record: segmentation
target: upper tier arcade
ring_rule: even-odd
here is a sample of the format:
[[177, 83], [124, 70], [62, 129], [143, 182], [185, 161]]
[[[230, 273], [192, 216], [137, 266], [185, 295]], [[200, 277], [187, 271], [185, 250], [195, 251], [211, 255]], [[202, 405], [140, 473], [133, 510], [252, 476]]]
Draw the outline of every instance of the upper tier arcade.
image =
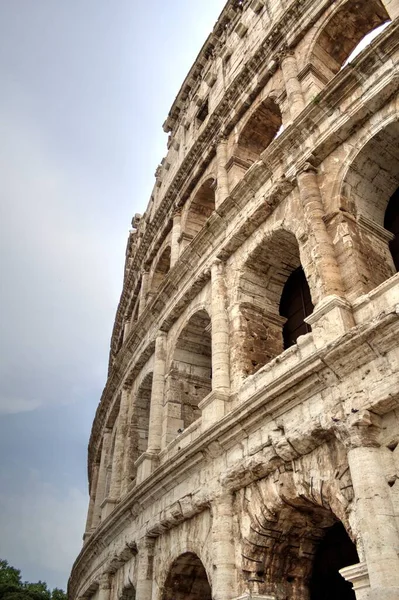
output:
[[[398, 379], [399, 287], [399, 0], [229, 0], [181, 87], [163, 127], [169, 135], [167, 153], [155, 173], [155, 186], [145, 213], [134, 217], [127, 245], [123, 288], [112, 335], [108, 379], [93, 423], [88, 460], [90, 501], [83, 549], [75, 563], [69, 585], [70, 599], [118, 600], [130, 595], [133, 600], [230, 600], [258, 595], [265, 599], [326, 600], [325, 588], [341, 600], [356, 598], [344, 579], [383, 591], [357, 599], [393, 600], [399, 589], [399, 525], [399, 460]], [[342, 543], [347, 559], [337, 562], [328, 584], [324, 568], [331, 551]]]

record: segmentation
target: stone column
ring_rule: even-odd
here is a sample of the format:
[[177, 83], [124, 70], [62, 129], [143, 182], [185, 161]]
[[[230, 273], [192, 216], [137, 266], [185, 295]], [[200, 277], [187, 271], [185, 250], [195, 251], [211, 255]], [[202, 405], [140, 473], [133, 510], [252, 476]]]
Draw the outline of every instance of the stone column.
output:
[[137, 571], [136, 600], [151, 600], [152, 596], [153, 566], [154, 560], [154, 551], [155, 539], [146, 537], [138, 542]]
[[137, 471], [137, 482], [138, 484], [151, 475], [158, 462], [158, 454], [161, 448], [163, 420], [164, 393], [166, 361], [166, 333], [160, 331], [155, 341], [154, 366], [150, 405], [148, 441], [147, 451], [138, 458], [135, 464]]
[[391, 20], [393, 20], [399, 17], [399, 0], [382, 0], [382, 4], [384, 5], [387, 12]]
[[228, 493], [221, 497], [216, 499], [212, 505], [212, 552], [214, 569], [214, 573], [212, 589], [212, 598], [215, 600], [231, 600], [237, 595], [236, 586], [236, 573], [233, 522], [234, 511], [232, 494]]
[[105, 495], [107, 472], [107, 463], [111, 440], [112, 431], [108, 428], [104, 432], [103, 437], [101, 455], [100, 463], [97, 482], [97, 487], [95, 497], [95, 502], [93, 512], [93, 516], [92, 527], [95, 528], [100, 524], [101, 518], [101, 506], [104, 499]]
[[123, 340], [125, 342], [129, 334], [130, 328], [130, 319], [126, 319], [124, 323]]
[[230, 388], [229, 357], [229, 325], [227, 309], [227, 294], [224, 276], [224, 263], [217, 259], [212, 265], [211, 272], [212, 300], [212, 389], [228, 393]]
[[138, 315], [140, 318], [140, 316], [144, 310], [146, 305], [146, 300], [148, 284], [149, 275], [149, 271], [145, 270], [143, 270], [142, 275], [141, 286], [140, 290], [139, 305]]
[[110, 600], [111, 590], [111, 584], [110, 577], [109, 573], [106, 573], [101, 576], [99, 585], [99, 589], [98, 600]]
[[384, 473], [384, 463], [381, 449], [378, 442], [380, 430], [380, 418], [369, 411], [361, 411], [350, 417], [349, 423], [345, 424], [346, 434], [343, 440], [348, 448], [348, 460], [353, 485], [356, 522], [366, 561], [370, 584], [369, 600], [397, 600], [399, 596], [399, 534], [390, 489]]
[[212, 347], [212, 391], [199, 403], [199, 407], [202, 412], [202, 428], [206, 428], [220, 419], [226, 414], [226, 403], [229, 399], [230, 387], [230, 358], [229, 335], [229, 320], [227, 310], [227, 294], [224, 276], [224, 264], [218, 258], [213, 264], [211, 268], [211, 284], [212, 292], [211, 307]]
[[109, 502], [113, 506], [106, 512], [110, 512], [115, 504], [119, 502], [123, 472], [124, 455], [126, 443], [128, 423], [128, 414], [129, 406], [130, 390], [123, 387], [122, 391], [117, 424], [114, 451], [112, 459], [112, 467], [109, 497]]
[[181, 211], [177, 210], [173, 217], [173, 223], [171, 239], [171, 252], [170, 265], [172, 268], [179, 258], [180, 250], [181, 223]]
[[291, 121], [295, 120], [297, 116], [301, 113], [305, 106], [301, 84], [298, 78], [298, 72], [297, 63], [294, 51], [288, 49], [283, 52], [280, 57], [280, 61], [281, 69], [285, 85], [289, 109], [290, 111]]
[[161, 448], [162, 427], [165, 377], [166, 361], [166, 333], [159, 331], [155, 344], [154, 364], [153, 379], [151, 395], [149, 428], [148, 447], [148, 453], [157, 453]]
[[317, 276], [317, 285], [313, 285], [313, 290], [317, 289], [317, 294], [316, 303], [325, 297], [331, 295], [335, 295], [342, 296], [343, 292], [340, 273], [334, 253], [333, 245], [326, 228], [324, 220], [325, 214], [317, 179], [317, 169], [309, 163], [305, 163], [297, 174], [297, 182], [304, 213], [307, 229], [312, 239], [312, 258], [316, 268]]
[[221, 260], [217, 259], [213, 264], [211, 270], [212, 300], [211, 304], [212, 310], [212, 391], [200, 402], [198, 406], [202, 412], [202, 428], [206, 429], [211, 425], [226, 415], [226, 404], [229, 400], [230, 388], [230, 357], [229, 334], [229, 319], [227, 311], [227, 296], [226, 285], [224, 279], [224, 265]]
[[227, 138], [222, 137], [217, 141], [216, 148], [216, 156], [217, 178], [217, 184], [215, 201], [215, 205], [216, 209], [218, 208], [229, 194], [229, 188], [228, 173], [226, 168], [227, 160]]
[[90, 534], [93, 527], [93, 519], [95, 504], [96, 493], [98, 477], [100, 465], [99, 463], [95, 463], [93, 467], [91, 483], [91, 490], [87, 517], [85, 530], [84, 539]]

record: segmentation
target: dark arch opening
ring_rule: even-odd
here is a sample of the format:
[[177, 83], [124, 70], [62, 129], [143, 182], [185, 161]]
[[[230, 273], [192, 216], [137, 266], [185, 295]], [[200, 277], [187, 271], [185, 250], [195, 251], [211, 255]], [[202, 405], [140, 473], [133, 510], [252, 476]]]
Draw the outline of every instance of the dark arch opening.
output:
[[282, 125], [282, 119], [279, 107], [275, 101], [271, 98], [266, 98], [257, 108], [246, 123], [241, 132], [238, 141], [238, 146], [239, 156], [250, 164], [258, 160], [261, 154], [267, 147], [278, 133]]
[[314, 47], [311, 62], [315, 63], [329, 80], [337, 73], [351, 54], [359, 44], [369, 33], [389, 20], [389, 16], [380, 0], [364, 0], [360, 2], [356, 0], [348, 0], [330, 19], [321, 32]]
[[131, 587], [126, 587], [124, 588], [120, 597], [120, 600], [136, 600], [136, 594], [135, 589], [132, 585]]
[[312, 576], [310, 582], [310, 600], [357, 600], [351, 584], [340, 575], [339, 570], [345, 567], [358, 563], [359, 559], [355, 545], [349, 537], [342, 523], [337, 523], [329, 529], [317, 548], [314, 559]]
[[212, 214], [215, 209], [215, 180], [212, 178], [204, 182], [195, 195], [188, 210], [184, 228], [184, 235], [188, 242], [195, 237], [201, 230], [204, 226], [207, 220]]
[[395, 265], [396, 271], [399, 271], [399, 187], [395, 193], [391, 196], [385, 213], [384, 224], [385, 229], [391, 232], [395, 237], [389, 244], [390, 251]]
[[151, 293], [153, 294], [157, 291], [170, 269], [171, 255], [171, 250], [170, 246], [167, 246], [159, 259], [153, 274], [151, 289]]
[[169, 407], [168, 414], [173, 416], [168, 427], [168, 442], [175, 438], [178, 430], [187, 428], [202, 415], [198, 405], [212, 390], [212, 357], [211, 334], [211, 319], [205, 310], [200, 310], [191, 317], [179, 335], [174, 352], [171, 366], [166, 383], [166, 395]]
[[198, 556], [193, 553], [187, 553], [183, 554], [177, 559], [173, 563], [166, 581], [164, 590], [162, 600], [212, 600], [212, 594], [211, 589], [204, 566]]
[[279, 310], [281, 316], [285, 317], [287, 320], [283, 327], [283, 340], [284, 350], [295, 344], [299, 336], [307, 333], [311, 331], [310, 326], [305, 322], [305, 318], [311, 314], [314, 307], [311, 298], [309, 286], [304, 272], [302, 266], [300, 266], [292, 272], [285, 283], [281, 297]]

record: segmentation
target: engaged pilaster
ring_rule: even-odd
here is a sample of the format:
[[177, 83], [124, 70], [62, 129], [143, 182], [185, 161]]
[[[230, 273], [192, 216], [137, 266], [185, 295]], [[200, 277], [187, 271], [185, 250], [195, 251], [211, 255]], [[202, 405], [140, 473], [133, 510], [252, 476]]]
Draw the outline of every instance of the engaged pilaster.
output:
[[91, 485], [91, 490], [87, 517], [85, 531], [83, 538], [84, 540], [89, 537], [92, 531], [93, 525], [93, 519], [95, 504], [96, 492], [100, 465], [97, 462], [93, 467]]
[[111, 588], [110, 573], [106, 573], [101, 576], [99, 586], [98, 600], [110, 600]]
[[237, 596], [236, 585], [237, 587], [236, 577], [235, 554], [233, 524], [234, 511], [232, 494], [228, 494], [216, 499], [212, 505], [212, 547], [214, 571], [212, 596], [214, 600], [230, 600]]
[[137, 483], [141, 482], [151, 474], [157, 464], [158, 458], [157, 456], [161, 448], [164, 398], [165, 375], [166, 363], [166, 333], [160, 331], [155, 342], [153, 380], [152, 384], [150, 408], [148, 446], [147, 451], [141, 455], [136, 463], [137, 471]]
[[152, 596], [153, 571], [154, 555], [154, 550], [155, 540], [152, 538], [146, 537], [139, 541], [137, 545], [138, 549], [137, 562], [137, 577], [136, 596], [136, 600], [151, 600]]
[[148, 287], [149, 274], [149, 270], [143, 270], [142, 275], [140, 292], [139, 305], [138, 316], [140, 316], [143, 312], [145, 308], [146, 304], [146, 299]]
[[109, 496], [106, 500], [106, 505], [104, 509], [104, 515], [107, 516], [113, 509], [120, 499], [121, 486], [123, 475], [124, 456], [128, 424], [129, 390], [124, 387], [122, 391], [116, 431], [114, 451], [112, 461], [111, 481], [110, 484]]
[[226, 138], [222, 137], [218, 140], [216, 147], [217, 182], [216, 195], [215, 201], [216, 209], [218, 208], [229, 194], [229, 188], [228, 173], [226, 168], [227, 160], [227, 142]]
[[92, 528], [96, 528], [100, 524], [101, 518], [101, 507], [105, 497], [107, 473], [107, 464], [110, 447], [111, 437], [112, 433], [110, 429], [107, 428], [104, 432], [103, 436], [100, 463], [98, 475], [93, 514]]
[[224, 266], [223, 262], [217, 259], [213, 264], [211, 268], [211, 275], [212, 297], [211, 303], [212, 343], [212, 392], [200, 402], [199, 407], [202, 412], [202, 423], [204, 428], [217, 421], [225, 415], [226, 409], [225, 407], [229, 397], [230, 388], [229, 343], [229, 323], [227, 309], [227, 294], [224, 276]]
[[351, 307], [343, 298], [343, 288], [339, 268], [335, 257], [333, 245], [326, 227], [324, 219], [325, 214], [317, 178], [317, 170], [311, 163], [305, 163], [296, 175], [306, 225], [309, 236], [311, 263], [315, 271], [308, 273], [315, 308], [312, 314], [305, 319], [312, 327], [315, 343], [319, 346], [338, 337], [343, 334], [354, 325]]
[[173, 222], [171, 238], [171, 255], [170, 262], [171, 268], [176, 263], [179, 257], [180, 251], [181, 225], [181, 211], [179, 210], [175, 212], [173, 218]]
[[298, 70], [297, 63], [294, 51], [286, 48], [280, 55], [280, 63], [286, 91], [291, 120], [294, 121], [304, 108], [305, 105], [302, 90], [301, 84], [298, 78]]
[[[384, 474], [384, 463], [381, 448], [378, 441], [380, 430], [380, 417], [366, 410], [353, 415], [348, 423], [338, 425], [339, 431], [339, 436], [348, 448], [348, 459], [354, 491], [354, 502], [357, 528], [363, 547], [370, 583], [370, 591], [367, 597], [371, 600], [393, 600], [399, 598], [399, 534], [389, 485]], [[344, 574], [349, 574], [347, 569]]]

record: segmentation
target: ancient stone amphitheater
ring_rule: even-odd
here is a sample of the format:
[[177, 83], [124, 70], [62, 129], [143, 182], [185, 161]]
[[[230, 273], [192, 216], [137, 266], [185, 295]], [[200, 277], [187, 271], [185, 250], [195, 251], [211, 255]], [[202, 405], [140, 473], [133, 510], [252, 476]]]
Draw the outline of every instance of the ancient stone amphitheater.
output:
[[127, 246], [124, 284], [112, 337], [108, 380], [93, 425], [89, 448], [90, 503], [83, 548], [74, 565], [69, 585], [69, 600], [225, 600], [254, 598], [276, 600], [399, 600], [399, 274], [399, 0], [229, 0], [181, 87], [163, 128], [169, 133], [168, 152], [156, 172], [156, 183], [144, 216], [135, 215]]

